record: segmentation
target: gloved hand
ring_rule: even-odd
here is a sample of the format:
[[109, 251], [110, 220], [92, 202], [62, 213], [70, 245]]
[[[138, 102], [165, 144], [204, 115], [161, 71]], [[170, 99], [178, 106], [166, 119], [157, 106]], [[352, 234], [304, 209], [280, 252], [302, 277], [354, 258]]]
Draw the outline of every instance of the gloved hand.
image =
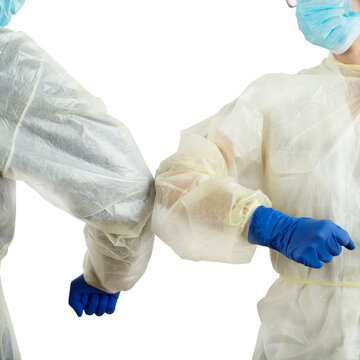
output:
[[310, 218], [297, 218], [289, 216], [273, 209], [260, 206], [255, 212], [252, 217], [249, 229], [248, 239], [250, 243], [266, 246], [270, 248], [278, 251], [289, 258], [297, 262], [313, 268], [321, 268], [326, 263], [332, 262], [333, 256], [338, 256], [342, 251], [342, 245], [350, 250], [354, 250], [355, 246], [348, 233], [344, 230], [329, 220], [318, 220]]
[[71, 282], [69, 298], [69, 304], [75, 311], [79, 317], [81, 317], [84, 309], [87, 315], [93, 315], [94, 313], [98, 316], [102, 316], [105, 312], [111, 315], [115, 310], [117, 301], [119, 297], [120, 292], [113, 294], [107, 293], [92, 286], [86, 283], [83, 275], [82, 275], [75, 279]]

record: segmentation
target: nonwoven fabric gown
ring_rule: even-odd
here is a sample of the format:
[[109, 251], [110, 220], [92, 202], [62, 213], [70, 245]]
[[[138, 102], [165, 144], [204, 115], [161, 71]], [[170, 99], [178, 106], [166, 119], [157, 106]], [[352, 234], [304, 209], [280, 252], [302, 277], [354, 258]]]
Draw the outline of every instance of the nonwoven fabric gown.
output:
[[[125, 126], [107, 114], [105, 106], [101, 100], [90, 95], [34, 42], [24, 34], [0, 28], [0, 260], [5, 256], [13, 237], [15, 222], [15, 181], [20, 180], [25, 182], [51, 203], [86, 223], [84, 231], [88, 250], [84, 262], [84, 277], [89, 284], [109, 293], [130, 289], [145, 272], [153, 246], [153, 235], [150, 228], [150, 220], [154, 194], [152, 177], [131, 135]], [[20, 356], [2, 291], [0, 286], [0, 360], [19, 360]], [[56, 247], [63, 244], [54, 244], [54, 252], [47, 256], [56, 256]], [[37, 234], [28, 235], [35, 244]], [[34, 254], [28, 254], [35, 259], [37, 255], [34, 248]]]
[[[253, 360], [356, 360], [360, 358], [360, 120], [360, 66], [348, 66], [328, 57], [318, 66], [295, 75], [277, 74], [265, 75], [251, 84], [239, 98], [222, 108], [219, 113], [183, 132], [178, 151], [160, 164], [156, 178], [156, 196], [152, 222], [154, 232], [184, 259], [214, 261], [239, 264], [250, 262], [256, 247], [248, 242], [247, 235], [252, 214], [259, 205], [270, 206], [290, 216], [329, 219], [348, 231], [358, 249], [351, 252], [344, 249], [341, 255], [319, 269], [312, 269], [289, 259], [278, 252], [271, 250], [272, 264], [279, 277], [258, 305], [261, 325]], [[246, 339], [239, 339], [239, 346], [246, 343]]]

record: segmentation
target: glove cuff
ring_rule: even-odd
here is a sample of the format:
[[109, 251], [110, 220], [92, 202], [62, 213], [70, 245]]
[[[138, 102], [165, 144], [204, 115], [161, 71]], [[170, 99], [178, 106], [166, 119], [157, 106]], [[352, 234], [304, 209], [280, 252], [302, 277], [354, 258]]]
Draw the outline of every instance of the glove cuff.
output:
[[264, 206], [260, 206], [255, 212], [251, 220], [250, 226], [249, 230], [248, 241], [253, 244], [265, 246], [280, 251], [283, 238], [283, 231], [277, 231], [278, 226], [284, 231], [288, 226], [289, 222], [289, 216], [279, 211]]

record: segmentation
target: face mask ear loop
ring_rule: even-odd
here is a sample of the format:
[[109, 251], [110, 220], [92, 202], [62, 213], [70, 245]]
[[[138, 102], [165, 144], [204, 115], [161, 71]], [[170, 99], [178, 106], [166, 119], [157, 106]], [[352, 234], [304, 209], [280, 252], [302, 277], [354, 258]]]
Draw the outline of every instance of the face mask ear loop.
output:
[[286, 0], [287, 4], [290, 8], [295, 8], [296, 6], [296, 1], [292, 0]]

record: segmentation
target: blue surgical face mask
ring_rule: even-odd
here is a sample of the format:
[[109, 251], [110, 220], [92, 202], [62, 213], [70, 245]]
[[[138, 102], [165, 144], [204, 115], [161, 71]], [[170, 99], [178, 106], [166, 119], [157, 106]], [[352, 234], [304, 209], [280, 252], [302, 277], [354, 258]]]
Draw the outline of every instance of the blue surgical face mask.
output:
[[341, 54], [348, 50], [360, 34], [360, 14], [356, 14], [351, 8], [351, 0], [298, 0], [296, 13], [299, 27], [303, 33], [307, 41], [319, 46], [327, 49], [336, 54]]
[[0, 26], [4, 26], [8, 25], [11, 19], [12, 15], [17, 13], [22, 7], [25, 1], [26, 0], [0, 0]]

